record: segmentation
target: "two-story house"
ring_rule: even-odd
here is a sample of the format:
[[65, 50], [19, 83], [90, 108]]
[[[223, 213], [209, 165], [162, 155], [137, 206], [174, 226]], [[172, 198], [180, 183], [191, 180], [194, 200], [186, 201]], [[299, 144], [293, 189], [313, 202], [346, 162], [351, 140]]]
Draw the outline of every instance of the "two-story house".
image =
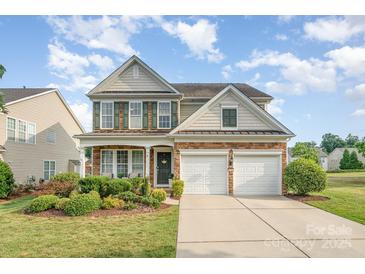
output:
[[73, 138], [73, 135], [83, 133], [84, 131], [81, 125], [58, 90], [51, 88], [1, 88], [0, 91], [3, 94], [7, 113], [0, 113], [0, 159], [8, 163], [12, 169], [17, 183], [20, 184], [30, 181], [38, 183], [40, 179], [49, 180], [56, 172], [78, 171], [79, 167], [79, 155], [78, 146], [79, 140]]
[[[174, 84], [167, 81], [136, 56], [133, 56], [98, 85], [89, 92], [88, 97], [93, 101], [93, 132], [78, 135], [81, 148], [92, 147], [93, 175], [107, 175], [116, 177], [139, 176], [147, 176], [154, 187], [170, 187], [169, 179], [172, 175], [185, 181], [185, 194], [280, 194], [285, 192], [282, 182], [282, 174], [287, 162], [287, 142], [294, 134], [265, 110], [272, 97], [246, 84], [198, 83], [194, 84], [184, 83]], [[80, 156], [84, 163], [84, 155]]]

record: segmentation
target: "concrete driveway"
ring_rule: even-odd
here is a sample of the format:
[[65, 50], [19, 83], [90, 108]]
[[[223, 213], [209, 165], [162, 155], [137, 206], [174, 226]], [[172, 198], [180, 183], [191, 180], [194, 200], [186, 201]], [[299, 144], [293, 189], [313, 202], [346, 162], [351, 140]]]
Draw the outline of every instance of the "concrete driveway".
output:
[[365, 226], [299, 202], [280, 196], [237, 197], [214, 195], [184, 195], [180, 202], [180, 209], [177, 248], [177, 257], [365, 257]]

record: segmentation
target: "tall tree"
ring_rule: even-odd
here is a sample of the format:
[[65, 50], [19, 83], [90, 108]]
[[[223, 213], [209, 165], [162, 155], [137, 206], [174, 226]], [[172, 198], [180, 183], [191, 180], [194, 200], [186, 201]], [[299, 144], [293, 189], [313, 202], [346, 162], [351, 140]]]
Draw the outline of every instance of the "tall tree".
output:
[[362, 162], [358, 160], [357, 153], [354, 151], [352, 151], [350, 155], [350, 165], [351, 169], [361, 169], [363, 168], [363, 164]]
[[6, 71], [5, 67], [1, 64], [0, 65], [0, 79], [1, 79]]
[[312, 142], [297, 142], [294, 147], [293, 146], [292, 153], [293, 157], [303, 158], [312, 160], [316, 162], [317, 163], [319, 163], [319, 159], [317, 151], [314, 146]]
[[329, 154], [330, 153], [336, 148], [340, 148], [345, 147], [346, 143], [342, 138], [337, 135], [331, 133], [327, 133], [322, 136], [322, 141], [320, 145], [320, 146], [323, 150]]
[[[0, 93], [0, 112], [5, 113], [7, 112], [7, 110], [5, 106], [4, 98], [2, 93]], [[0, 78], [1, 80], [3, 76], [6, 71], [5, 67], [1, 64], [0, 65]]]
[[350, 154], [348, 150], [346, 149], [345, 148], [342, 159], [340, 161], [340, 169], [344, 170], [345, 169], [351, 169], [350, 164]]
[[347, 148], [348, 147], [355, 147], [356, 143], [359, 142], [359, 137], [351, 134], [348, 134], [345, 140]]
[[355, 146], [357, 148], [360, 154], [361, 153], [365, 158], [365, 141], [363, 138], [363, 141], [357, 142]]

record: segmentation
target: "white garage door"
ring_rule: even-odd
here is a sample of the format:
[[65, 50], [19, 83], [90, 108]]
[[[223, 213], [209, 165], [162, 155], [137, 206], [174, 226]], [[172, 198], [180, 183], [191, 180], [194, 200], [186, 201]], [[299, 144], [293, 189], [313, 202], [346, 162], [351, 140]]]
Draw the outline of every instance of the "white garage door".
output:
[[242, 156], [236, 155], [234, 158], [234, 195], [274, 195], [281, 194], [280, 169], [280, 157], [277, 155], [272, 156], [267, 155], [257, 156]]
[[180, 176], [184, 183], [184, 194], [227, 194], [227, 155], [181, 155], [181, 159]]

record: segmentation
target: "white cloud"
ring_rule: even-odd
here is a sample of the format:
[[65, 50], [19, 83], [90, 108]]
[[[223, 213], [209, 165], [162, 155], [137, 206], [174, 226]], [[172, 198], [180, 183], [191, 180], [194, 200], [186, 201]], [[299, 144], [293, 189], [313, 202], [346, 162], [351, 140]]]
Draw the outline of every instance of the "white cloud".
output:
[[115, 67], [114, 64], [113, 60], [107, 56], [102, 56], [98, 54], [93, 54], [88, 57], [89, 61], [99, 67], [100, 67], [101, 70], [105, 71], [109, 71]]
[[291, 94], [300, 94], [304, 93], [308, 90], [313, 90], [325, 92], [331, 92], [336, 90], [336, 70], [332, 61], [323, 61], [315, 58], [305, 59], [300, 59], [291, 53], [279, 53], [275, 51], [270, 51], [264, 52], [254, 51], [251, 56], [250, 60], [242, 60], [235, 64], [237, 67], [244, 71], [262, 66], [268, 66], [279, 67], [281, 76], [287, 81], [283, 83], [274, 82], [274, 81], [267, 83], [267, 86], [273, 90], [279, 92], [281, 88], [284, 88], [284, 92]]
[[294, 19], [295, 16], [293, 15], [281, 15], [279, 16], [278, 17], [278, 22], [281, 23], [288, 23], [293, 19]]
[[226, 78], [226, 80], [230, 78], [230, 76], [233, 71], [232, 67], [230, 66], [232, 65], [225, 65], [222, 69], [221, 73], [224, 78], [225, 80]]
[[284, 41], [288, 40], [288, 37], [284, 34], [276, 34], [275, 37], [275, 39], [280, 41]]
[[365, 107], [361, 108], [360, 108], [354, 111], [351, 115], [351, 116], [358, 117], [365, 117]]
[[311, 39], [315, 39], [321, 41], [327, 41], [339, 43], [344, 43], [354, 36], [360, 34], [365, 33], [365, 16], [346, 16], [344, 17], [328, 17], [316, 19], [315, 21], [305, 23], [304, 26], [305, 37]]
[[247, 82], [247, 83], [255, 86], [256, 84], [257, 86], [257, 81], [261, 78], [261, 74], [257, 72], [253, 77], [254, 78], [249, 79]]
[[269, 92], [278, 93], [282, 93], [292, 95], [300, 95], [304, 94], [305, 87], [300, 83], [279, 83], [275, 81], [270, 81], [266, 83], [265, 82], [265, 87]]
[[160, 23], [162, 28], [169, 34], [180, 39], [182, 43], [186, 44], [188, 46], [191, 55], [199, 59], [205, 59], [211, 62], [218, 63], [224, 59], [224, 55], [220, 51], [220, 49], [215, 47], [215, 43], [218, 41], [217, 34], [217, 24], [211, 23], [205, 19], [200, 19], [194, 24], [190, 25], [184, 22], [180, 21], [176, 23], [163, 20], [162, 19]]
[[353, 89], [349, 89], [345, 91], [346, 96], [352, 100], [357, 101], [361, 100], [360, 101], [364, 100], [365, 102], [365, 83], [355, 86]]
[[312, 116], [310, 113], [306, 113], [304, 116], [307, 120], [311, 120]]
[[267, 107], [267, 111], [271, 114], [274, 115], [278, 115], [283, 113], [282, 108], [285, 102], [285, 100], [283, 99], [277, 98], [279, 99], [273, 99]]
[[85, 129], [86, 131], [90, 131], [92, 128], [92, 114], [91, 109], [87, 103], [79, 102], [81, 103], [74, 103], [68, 104], [71, 106], [70, 107], [75, 114], [78, 119]]

